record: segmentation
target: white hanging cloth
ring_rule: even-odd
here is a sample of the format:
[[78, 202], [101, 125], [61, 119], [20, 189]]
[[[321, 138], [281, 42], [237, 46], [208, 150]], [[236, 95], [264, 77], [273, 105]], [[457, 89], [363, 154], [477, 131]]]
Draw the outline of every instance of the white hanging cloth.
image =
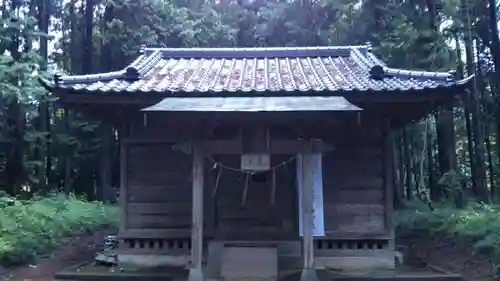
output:
[[[313, 188], [312, 196], [313, 196], [313, 237], [321, 237], [325, 236], [324, 220], [323, 191], [322, 161], [322, 153], [316, 153], [311, 155], [313, 164], [312, 170], [314, 171], [313, 176], [314, 183]], [[302, 155], [298, 154], [296, 159], [297, 167], [297, 180], [299, 212], [299, 235], [303, 237], [303, 226], [302, 217], [301, 213], [303, 212], [301, 203], [302, 197]]]

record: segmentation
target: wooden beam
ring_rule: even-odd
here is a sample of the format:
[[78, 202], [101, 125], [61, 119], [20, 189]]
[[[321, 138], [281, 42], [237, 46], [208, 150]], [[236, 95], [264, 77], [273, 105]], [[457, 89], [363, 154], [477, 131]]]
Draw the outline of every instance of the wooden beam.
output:
[[204, 182], [204, 159], [201, 148], [194, 145], [193, 152], [192, 186], [192, 223], [191, 246], [191, 267], [189, 273], [188, 281], [203, 281], [204, 277], [202, 269], [203, 245], [203, 204], [204, 198], [203, 194]]
[[356, 232], [337, 230], [326, 230], [325, 233], [325, 239], [331, 239], [336, 240], [334, 239], [345, 240], [364, 240], [368, 239], [379, 240], [385, 240], [394, 239], [393, 235], [388, 234], [386, 230], [375, 230], [369, 233], [361, 232]]
[[90, 105], [139, 105], [146, 107], [157, 103], [163, 99], [164, 93], [128, 93], [124, 95], [120, 93], [90, 92], [82, 91], [69, 91], [62, 93], [55, 93], [59, 102], [71, 105], [87, 104]]
[[[419, 102], [433, 100], [438, 100], [450, 101], [463, 94], [470, 85], [470, 82], [465, 84], [446, 88], [427, 89], [421, 90], [387, 91], [350, 91], [348, 97], [348, 101], [355, 104], [358, 102], [383, 103], [412, 102]], [[167, 92], [115, 92], [78, 90], [54, 89], [52, 92], [64, 103], [80, 104], [84, 103], [89, 104], [143, 104], [152, 105], [167, 97]], [[233, 93], [225, 92], [219, 96], [231, 97], [256, 96], [269, 95], [265, 92], [257, 92], [243, 93], [238, 91]], [[192, 92], [194, 93], [183, 92], [182, 96], [203, 97], [213, 97], [213, 93], [209, 92], [208, 93]], [[302, 95], [317, 96], [323, 96], [326, 94], [322, 91], [311, 91]], [[346, 96], [344, 92], [340, 91], [329, 92], [329, 96]], [[296, 92], [279, 92], [279, 96], [296, 96]]]
[[[301, 151], [306, 145], [311, 151], [324, 152], [333, 149], [333, 147], [319, 140], [271, 140], [269, 146], [269, 153], [273, 155], [294, 155]], [[243, 149], [242, 144], [239, 140], [205, 140], [207, 141], [202, 141], [197, 144], [206, 154], [227, 155], [241, 154]], [[176, 145], [176, 149], [190, 153], [191, 151], [192, 144], [188, 142]]]
[[301, 211], [303, 234], [302, 240], [303, 256], [303, 268], [301, 274], [300, 281], [317, 281], [318, 279], [317, 275], [314, 269], [314, 255], [313, 232], [313, 201], [314, 175], [315, 172], [314, 167], [314, 162], [313, 151], [310, 147], [306, 147], [303, 151], [301, 157], [302, 182], [301, 185], [302, 193], [301, 204], [302, 213]]
[[240, 133], [242, 148], [242, 153], [267, 153], [269, 148], [269, 144], [270, 138], [269, 136], [270, 130], [269, 126], [263, 125], [262, 126], [256, 125], [247, 125], [242, 127]]
[[164, 240], [173, 239], [189, 239], [191, 233], [191, 229], [127, 229], [124, 231], [120, 231], [117, 236], [120, 239], [166, 239]]

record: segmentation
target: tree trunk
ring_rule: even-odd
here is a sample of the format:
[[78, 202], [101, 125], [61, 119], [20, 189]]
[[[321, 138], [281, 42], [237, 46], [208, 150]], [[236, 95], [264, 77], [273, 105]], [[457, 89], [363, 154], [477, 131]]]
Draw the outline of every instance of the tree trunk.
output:
[[93, 6], [93, 0], [86, 0], [85, 5], [85, 28], [83, 50], [83, 70], [85, 74], [90, 74], [93, 70], [93, 23], [94, 19]]
[[[50, 0], [39, 0], [38, 5], [38, 11], [39, 15], [38, 17], [40, 30], [46, 35], [40, 38], [40, 55], [42, 59], [40, 67], [42, 71], [46, 71], [48, 62], [48, 35], [50, 20], [49, 10]], [[42, 165], [37, 170], [37, 178], [41, 186], [47, 185], [50, 174], [51, 164], [48, 158], [49, 145], [48, 136], [41, 138], [38, 158]], [[44, 94], [41, 99], [39, 107], [39, 126], [38, 130], [43, 133], [49, 133], [49, 127], [48, 125], [50, 121], [49, 106], [46, 93]]]
[[404, 186], [404, 183], [402, 183], [402, 177], [401, 175], [403, 171], [398, 169], [400, 166], [398, 162], [400, 158], [399, 159], [398, 155], [400, 144], [400, 132], [394, 132], [391, 143], [392, 147], [391, 146], [392, 151], [391, 168], [393, 172], [392, 180], [393, 180], [392, 184], [394, 196], [393, 197], [393, 203], [395, 208], [400, 209], [404, 207], [404, 189], [401, 189], [401, 186]]
[[444, 109], [438, 113], [436, 117], [436, 129], [438, 148], [439, 176], [442, 176], [446, 173], [452, 170], [456, 170], [456, 148], [455, 137], [454, 122], [453, 109]]
[[441, 200], [442, 192], [440, 188], [437, 183], [435, 174], [434, 147], [433, 136], [431, 128], [430, 129], [431, 123], [427, 129], [426, 139], [427, 145], [427, 167], [428, 181], [430, 200], [437, 201]]
[[405, 155], [404, 159], [405, 157], [406, 174], [405, 178], [406, 182], [405, 187], [406, 185], [406, 199], [409, 201], [413, 199], [413, 193], [415, 189], [414, 187], [413, 174], [413, 157], [410, 145], [409, 130], [409, 128], [403, 128], [403, 144]]
[[[493, 74], [493, 78], [490, 81], [492, 87], [496, 102], [496, 120], [495, 124], [496, 128], [495, 140], [496, 148], [496, 154], [500, 155], [500, 86], [500, 42], [498, 25], [497, 12], [497, 5], [496, 0], [488, 0], [489, 28], [490, 37], [491, 43], [489, 47], [492, 55], [495, 70]], [[490, 175], [491, 179], [491, 187], [492, 199], [495, 195], [494, 184], [494, 175]], [[496, 167], [500, 167], [500, 157], [496, 157], [499, 162]], [[492, 154], [488, 153], [488, 157], [490, 158]], [[494, 166], [491, 161], [489, 165]], [[490, 141], [487, 145], [491, 145]], [[494, 167], [489, 167], [492, 169]]]
[[[486, 171], [485, 156], [484, 133], [481, 124], [482, 119], [479, 99], [479, 95], [477, 87], [477, 81], [474, 77], [474, 86], [468, 96], [469, 100], [468, 102], [471, 112], [472, 122], [471, 126], [472, 128], [474, 147], [474, 156], [475, 168], [472, 173], [475, 183], [473, 190], [476, 199], [486, 203], [490, 201], [488, 189], [486, 183]], [[468, 75], [474, 74], [473, 47], [473, 43], [470, 31], [466, 31], [464, 40], [466, 55], [466, 68]], [[462, 0], [464, 15], [468, 26], [470, 27], [470, 14], [467, 5], [466, 0]]]

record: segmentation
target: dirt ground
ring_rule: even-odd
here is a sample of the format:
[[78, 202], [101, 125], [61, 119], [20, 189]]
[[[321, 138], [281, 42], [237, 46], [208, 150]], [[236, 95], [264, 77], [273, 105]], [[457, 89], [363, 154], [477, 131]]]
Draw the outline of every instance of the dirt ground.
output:
[[473, 248], [469, 246], [459, 244], [454, 241], [441, 238], [431, 237], [424, 235], [415, 234], [411, 235], [405, 235], [398, 238], [398, 244], [403, 245], [410, 248], [410, 252], [430, 265], [454, 273], [460, 273], [467, 281], [494, 281], [491, 267], [488, 260], [475, 254]]
[[[398, 238], [398, 244], [409, 247], [414, 255], [422, 259], [429, 264], [454, 273], [461, 273], [467, 280], [474, 281], [493, 281], [490, 265], [486, 259], [477, 256], [473, 254], [472, 248], [461, 245], [442, 239], [440, 240], [433, 238], [420, 235], [409, 235]], [[27, 265], [11, 269], [5, 275], [0, 271], [0, 280], [5, 281], [47, 281], [54, 280], [53, 275], [58, 271], [66, 267], [92, 259], [95, 253], [102, 245], [104, 237], [114, 233], [112, 230], [102, 230], [91, 234], [89, 233], [73, 237], [57, 249], [49, 256], [40, 259], [38, 263], [34, 265]]]
[[0, 280], [5, 281], [47, 281], [54, 280], [53, 277], [55, 273], [64, 268], [75, 264], [87, 261], [93, 258], [95, 253], [102, 246], [104, 238], [108, 235], [114, 234], [113, 230], [103, 230], [92, 233], [88, 233], [76, 236], [68, 240], [51, 254], [49, 256], [41, 258], [37, 264], [22, 266], [10, 269], [6, 274], [0, 274]]

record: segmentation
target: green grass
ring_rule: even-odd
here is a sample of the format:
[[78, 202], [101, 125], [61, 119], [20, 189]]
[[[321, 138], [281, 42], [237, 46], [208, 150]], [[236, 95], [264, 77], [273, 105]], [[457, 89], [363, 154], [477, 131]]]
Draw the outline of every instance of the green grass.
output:
[[31, 261], [41, 254], [47, 253], [67, 237], [83, 231], [91, 231], [103, 227], [116, 225], [118, 215], [116, 207], [107, 205], [97, 202], [90, 202], [74, 196], [66, 196], [62, 194], [53, 194], [53, 195], [25, 200], [16, 200], [5, 197], [0, 197], [0, 264], [12, 264], [23, 263]]
[[432, 235], [454, 239], [458, 242], [464, 242], [471, 245], [476, 252], [490, 259], [491, 263], [496, 267], [495, 272], [499, 272], [500, 258], [500, 205], [471, 204], [470, 206], [464, 209], [457, 209], [445, 205], [437, 207], [433, 212], [423, 206], [413, 206], [414, 208], [396, 212], [395, 223], [399, 233], [418, 232], [425, 232]]

